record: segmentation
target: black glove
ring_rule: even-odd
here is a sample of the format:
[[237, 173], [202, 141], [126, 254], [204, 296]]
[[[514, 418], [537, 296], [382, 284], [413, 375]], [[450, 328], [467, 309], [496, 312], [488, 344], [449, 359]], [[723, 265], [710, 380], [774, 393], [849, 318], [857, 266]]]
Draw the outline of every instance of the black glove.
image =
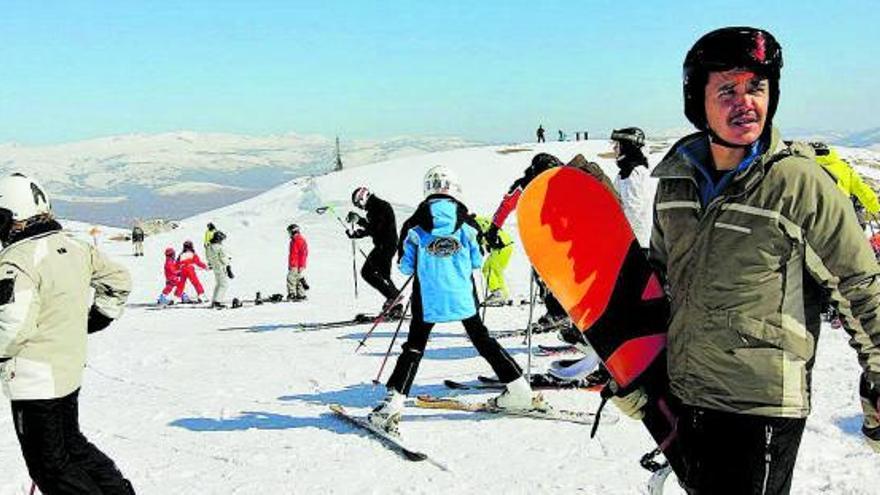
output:
[[226, 268], [226, 273], [229, 279], [234, 279], [234, 276], [231, 267], [231, 265], [227, 265]]
[[349, 223], [355, 223], [359, 222], [362, 218], [358, 213], [353, 211], [349, 211], [346, 216], [346, 222]]
[[490, 250], [502, 249], [504, 245], [499, 238], [498, 233], [498, 227], [493, 223], [487, 230], [485, 234], [485, 238], [488, 246]]
[[90, 334], [103, 330], [113, 322], [113, 318], [108, 317], [99, 311], [97, 307], [93, 305], [88, 313], [87, 332]]
[[863, 374], [860, 381], [860, 393], [864, 416], [862, 431], [869, 446], [876, 452], [880, 453], [880, 388], [875, 384], [868, 381], [867, 377]]

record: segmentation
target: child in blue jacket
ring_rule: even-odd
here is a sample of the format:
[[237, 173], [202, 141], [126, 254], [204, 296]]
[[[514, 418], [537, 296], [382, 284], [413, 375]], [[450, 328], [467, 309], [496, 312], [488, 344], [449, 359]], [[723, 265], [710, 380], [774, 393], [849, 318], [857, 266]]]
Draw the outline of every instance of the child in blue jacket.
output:
[[457, 200], [461, 187], [450, 169], [440, 166], [430, 169], [425, 177], [424, 188], [425, 198], [411, 218], [405, 221], [401, 237], [402, 247], [399, 268], [404, 275], [414, 275], [411, 303], [412, 317], [407, 341], [402, 345], [402, 352], [387, 383], [388, 394], [367, 418], [375, 425], [396, 434], [405, 398], [409, 393], [430, 334], [435, 323], [461, 321], [471, 341], [482, 357], [486, 359], [500, 380], [507, 384], [506, 389], [497, 397], [490, 400], [494, 407], [521, 410], [545, 407], [538, 398], [533, 402], [532, 392], [518, 364], [489, 333], [479, 316], [476, 292], [472, 272], [482, 266], [482, 255], [477, 238], [478, 229], [466, 222], [472, 222], [466, 207]]

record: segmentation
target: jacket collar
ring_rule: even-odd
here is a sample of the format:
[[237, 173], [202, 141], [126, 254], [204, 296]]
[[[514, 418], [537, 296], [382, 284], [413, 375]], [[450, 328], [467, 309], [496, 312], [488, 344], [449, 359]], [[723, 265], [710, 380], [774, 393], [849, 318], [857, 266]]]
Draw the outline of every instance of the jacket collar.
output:
[[[709, 162], [709, 141], [707, 132], [698, 132], [685, 137], [675, 143], [662, 161], [656, 166], [651, 175], [661, 180], [666, 179], [690, 179], [698, 182], [700, 173], [699, 167]], [[769, 146], [760, 153], [749, 166], [735, 173], [724, 194], [735, 195], [748, 190], [760, 181], [765, 172], [765, 164], [769, 163], [769, 158], [776, 154], [782, 142], [779, 132], [776, 128], [771, 128], [770, 133]]]

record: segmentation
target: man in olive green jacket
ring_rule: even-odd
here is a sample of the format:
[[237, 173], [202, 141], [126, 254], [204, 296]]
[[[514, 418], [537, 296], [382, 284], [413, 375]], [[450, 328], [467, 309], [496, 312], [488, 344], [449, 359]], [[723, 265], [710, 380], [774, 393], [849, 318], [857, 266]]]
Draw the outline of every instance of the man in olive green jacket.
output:
[[132, 283], [127, 270], [111, 260], [90, 244], [67, 237], [53, 217], [46, 194], [37, 183], [21, 175], [0, 178], [0, 241], [4, 246], [0, 254], [0, 376], [5, 394], [10, 398], [16, 433], [31, 477], [44, 494], [64, 493], [118, 495], [134, 494], [134, 490], [110, 459], [86, 439], [78, 427], [78, 396], [86, 360], [87, 334], [102, 330], [121, 314]]
[[[681, 402], [677, 434], [688, 472], [682, 481], [692, 494], [788, 494], [794, 465], [810, 404], [811, 374], [820, 322], [821, 301], [829, 295], [836, 304], [864, 372], [862, 377], [865, 435], [874, 447], [880, 445], [876, 385], [880, 383], [880, 272], [850, 204], [802, 146], [785, 148], [771, 123], [778, 101], [782, 50], [769, 32], [752, 28], [725, 28], [704, 35], [689, 52], [684, 65], [685, 113], [700, 131], [677, 142], [652, 174], [659, 179], [655, 200], [651, 260], [666, 277], [672, 311], [668, 337], [668, 368], [671, 392]], [[644, 398], [641, 391], [614, 400], [626, 413], [639, 417]]]

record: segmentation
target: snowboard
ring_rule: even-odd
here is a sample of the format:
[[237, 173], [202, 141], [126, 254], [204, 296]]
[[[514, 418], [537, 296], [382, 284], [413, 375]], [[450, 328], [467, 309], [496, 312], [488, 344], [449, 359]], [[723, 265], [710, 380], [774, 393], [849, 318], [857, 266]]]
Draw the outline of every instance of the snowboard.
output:
[[522, 244], [533, 266], [604, 363], [621, 395], [640, 386], [645, 387], [651, 400], [646, 407], [643, 422], [658, 446], [641, 465], [656, 468], [657, 464], [651, 462], [652, 456], [661, 450], [674, 471], [682, 480], [684, 472], [675, 431], [676, 420], [674, 404], [670, 400], [665, 354], [666, 334], [670, 310], [658, 276], [651, 268], [637, 241], [614, 192], [602, 183], [605, 177], [598, 177], [580, 168], [568, 166], [548, 170], [536, 177], [524, 191], [517, 206], [518, 224]]

